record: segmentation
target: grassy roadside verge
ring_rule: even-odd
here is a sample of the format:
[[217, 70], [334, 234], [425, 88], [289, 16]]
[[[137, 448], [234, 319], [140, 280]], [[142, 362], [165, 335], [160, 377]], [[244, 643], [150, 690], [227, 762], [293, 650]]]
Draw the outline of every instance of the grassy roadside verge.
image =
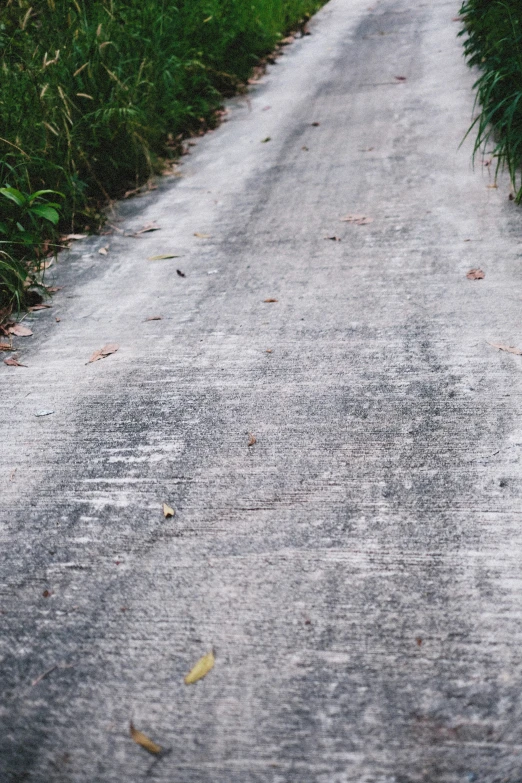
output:
[[247, 79], [258, 59], [272, 50], [284, 33], [316, 11], [325, 0], [7, 0], [0, 9], [0, 312], [23, 306], [47, 253], [62, 231], [93, 229], [99, 224], [102, 204], [141, 184], [161, 169], [165, 159], [177, 157], [182, 137], [214, 126], [223, 97], [233, 94]]
[[480, 112], [471, 129], [476, 133], [475, 150], [489, 148], [497, 162], [497, 169], [506, 166], [510, 174], [517, 202], [522, 202], [522, 3], [518, 0], [467, 0], [462, 6], [460, 13], [464, 20], [464, 50], [469, 66], [475, 66], [481, 73], [475, 84]]

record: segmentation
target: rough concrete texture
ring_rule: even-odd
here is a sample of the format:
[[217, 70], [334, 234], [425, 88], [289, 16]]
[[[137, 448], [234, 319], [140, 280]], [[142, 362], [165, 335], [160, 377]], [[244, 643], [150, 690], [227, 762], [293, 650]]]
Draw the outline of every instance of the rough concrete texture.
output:
[[[458, 2], [332, 0], [249, 96], [233, 102], [227, 124], [201, 140], [182, 165], [183, 178], [165, 180], [157, 192], [120, 207], [126, 232], [155, 219], [162, 229], [138, 239], [121, 236], [90, 238], [59, 260], [54, 309], [29, 316], [36, 335], [18, 341], [26, 369], [2, 366], [1, 642], [0, 779], [12, 783], [124, 783], [146, 779], [167, 783], [518, 783], [522, 780], [522, 698], [521, 357], [496, 350], [487, 341], [520, 346], [521, 210], [509, 202], [506, 179], [495, 190], [489, 168], [470, 164], [471, 141], [458, 149], [471, 118], [473, 75], [467, 71], [456, 35]], [[183, 675], [212, 647], [217, 655], [215, 669], [196, 685], [184, 686]], [[169, 751], [156, 760], [130, 739], [129, 720]], [[121, 344], [117, 354], [87, 365], [91, 352], [109, 342]], [[364, 226], [339, 220], [350, 212], [375, 218]], [[485, 270], [485, 280], [465, 279], [473, 266]], [[162, 517], [164, 500], [177, 510], [173, 520]], [[152, 262], [147, 257], [167, 252], [181, 258]]]

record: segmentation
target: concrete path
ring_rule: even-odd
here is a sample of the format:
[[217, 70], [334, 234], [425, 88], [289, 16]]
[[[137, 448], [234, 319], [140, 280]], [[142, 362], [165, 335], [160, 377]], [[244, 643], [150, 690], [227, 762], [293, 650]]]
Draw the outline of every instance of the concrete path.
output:
[[[136, 238], [119, 235], [86, 239], [60, 260], [54, 309], [29, 316], [35, 337], [18, 339], [23, 368], [2, 367], [0, 581], [1, 673], [0, 781], [11, 783], [342, 783], [519, 783], [522, 779], [522, 572], [521, 467], [522, 357], [494, 349], [487, 341], [522, 347], [520, 308], [522, 212], [508, 200], [508, 182], [495, 189], [489, 167], [470, 165], [471, 142], [457, 149], [471, 118], [473, 94], [456, 32], [457, 1], [332, 0], [251, 94], [232, 103], [228, 124], [201, 140], [182, 165], [183, 178], [166, 180], [154, 194], [121, 205], [119, 227], [129, 233], [155, 219], [162, 229]], [[217, 658], [213, 671], [193, 686], [183, 684], [186, 671], [212, 647]], [[129, 738], [129, 720], [168, 751], [156, 759]], [[92, 352], [108, 343], [119, 343], [118, 353], [86, 365]], [[348, 214], [364, 215], [374, 222], [340, 222]], [[477, 266], [486, 278], [470, 282], [465, 274]], [[163, 518], [163, 501], [176, 508], [175, 518]], [[181, 257], [149, 262], [162, 253]]]

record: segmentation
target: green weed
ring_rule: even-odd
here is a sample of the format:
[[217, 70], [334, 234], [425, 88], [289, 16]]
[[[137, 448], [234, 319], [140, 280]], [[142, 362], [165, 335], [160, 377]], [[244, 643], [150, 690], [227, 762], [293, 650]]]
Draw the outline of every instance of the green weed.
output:
[[[101, 207], [106, 201], [140, 185], [161, 168], [163, 159], [177, 156], [183, 136], [213, 127], [224, 95], [231, 94], [245, 80], [260, 57], [272, 49], [284, 32], [321, 6], [323, 0], [6, 0], [0, 10], [0, 187], [11, 187], [24, 194], [53, 189], [63, 194], [60, 227], [65, 231], [99, 226]], [[0, 305], [12, 297], [19, 277], [7, 279], [0, 266]], [[50, 238], [51, 223], [31, 227], [40, 242]], [[3, 252], [21, 261], [15, 245], [3, 246]]]
[[474, 86], [477, 91], [476, 105], [480, 105], [480, 113], [469, 130], [476, 132], [474, 153], [492, 146], [492, 156], [497, 160], [497, 170], [503, 166], [507, 167], [515, 190], [517, 203], [522, 201], [522, 178], [521, 174], [522, 152], [522, 5], [519, 0], [467, 0], [463, 5], [460, 12], [465, 24], [465, 34], [464, 49], [469, 65], [478, 68], [481, 73]]

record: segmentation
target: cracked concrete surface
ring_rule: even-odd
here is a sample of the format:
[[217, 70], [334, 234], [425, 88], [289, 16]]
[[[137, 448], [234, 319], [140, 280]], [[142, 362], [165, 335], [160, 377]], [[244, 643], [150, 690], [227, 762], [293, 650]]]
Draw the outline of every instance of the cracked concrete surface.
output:
[[[471, 141], [458, 148], [471, 118], [473, 75], [466, 70], [454, 20], [459, 3], [442, 0], [413, 5], [402, 0], [332, 0], [249, 95], [231, 102], [229, 121], [199, 142], [182, 164], [182, 178], [164, 180], [157, 192], [120, 206], [121, 226], [130, 231], [156, 219], [162, 229], [138, 239], [120, 236], [89, 238], [59, 259], [53, 310], [31, 314], [35, 337], [18, 340], [26, 369], [2, 366], [0, 562], [0, 779], [9, 783], [118, 783], [149, 779], [164, 783], [518, 783], [522, 777], [521, 357], [494, 350], [487, 341], [520, 346], [521, 211], [507, 200], [509, 185], [502, 177], [496, 190], [487, 167], [470, 165]], [[183, 677], [198, 658], [214, 647], [215, 669], [195, 686], [184, 686]], [[129, 738], [129, 720], [169, 751], [156, 761]], [[121, 344], [117, 354], [86, 366], [90, 354], [109, 341]], [[339, 221], [350, 212], [374, 218], [367, 226]], [[466, 280], [472, 266], [485, 270], [485, 280]], [[163, 519], [161, 503], [176, 507], [175, 519]], [[147, 257], [166, 252], [180, 258], [152, 262]]]

